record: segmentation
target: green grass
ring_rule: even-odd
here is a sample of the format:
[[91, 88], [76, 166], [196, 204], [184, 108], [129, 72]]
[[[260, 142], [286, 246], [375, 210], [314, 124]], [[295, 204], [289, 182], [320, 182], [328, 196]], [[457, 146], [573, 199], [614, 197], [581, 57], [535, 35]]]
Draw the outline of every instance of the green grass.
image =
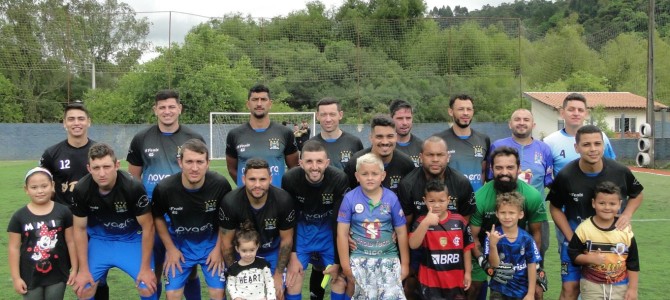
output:
[[[667, 269], [670, 253], [666, 252], [670, 247], [670, 242], [664, 229], [670, 224], [670, 217], [667, 213], [670, 202], [663, 194], [670, 178], [646, 174], [635, 173], [639, 180], [645, 187], [643, 204], [634, 217], [633, 228], [636, 235], [640, 253], [641, 265], [639, 299], [666, 299], [668, 295], [663, 295], [661, 291], [665, 281], [662, 273]], [[37, 161], [0, 161], [0, 209], [0, 229], [6, 230], [8, 221], [14, 211], [27, 203], [28, 199], [22, 188], [24, 175], [27, 170], [36, 165]], [[550, 289], [546, 295], [546, 299], [557, 299], [560, 292], [560, 282], [558, 254], [552, 226], [551, 246], [547, 252], [546, 271], [550, 281]], [[137, 299], [137, 294], [131, 279], [117, 269], [113, 269], [109, 275], [110, 294], [112, 299]], [[20, 299], [18, 295], [14, 293], [7, 263], [1, 263], [0, 268], [0, 299]], [[3, 233], [0, 237], [0, 257], [7, 258], [7, 235]], [[213, 161], [210, 168], [227, 176], [225, 165], [224, 161]], [[73, 299], [74, 295], [69, 289], [66, 294], [66, 299]], [[206, 288], [203, 288], [203, 299], [207, 299]], [[308, 295], [307, 291], [303, 288], [303, 295]], [[127, 169], [124, 164], [122, 168]], [[202, 286], [207, 287], [203, 282]]]

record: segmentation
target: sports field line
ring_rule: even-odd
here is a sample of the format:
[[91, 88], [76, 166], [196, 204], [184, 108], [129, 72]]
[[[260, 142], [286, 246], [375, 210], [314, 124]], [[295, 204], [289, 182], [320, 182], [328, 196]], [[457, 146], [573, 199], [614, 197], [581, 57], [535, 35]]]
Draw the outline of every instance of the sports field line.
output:
[[[631, 222], [669, 222], [670, 220], [670, 219], [662, 218], [664, 219], [632, 219]], [[549, 220], [548, 222], [550, 223], [554, 223], [553, 220]]]
[[635, 173], [643, 173], [653, 175], [661, 176], [670, 177], [670, 174], [665, 174], [659, 173], [657, 170], [656, 172], [652, 171], [633, 170], [632, 170]]

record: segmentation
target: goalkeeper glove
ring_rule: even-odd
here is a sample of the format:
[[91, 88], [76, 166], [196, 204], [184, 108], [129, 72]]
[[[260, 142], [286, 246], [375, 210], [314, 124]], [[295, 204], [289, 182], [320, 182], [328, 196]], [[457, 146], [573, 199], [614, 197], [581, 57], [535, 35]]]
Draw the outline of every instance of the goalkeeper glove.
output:
[[507, 263], [501, 262], [499, 263], [498, 267], [492, 267], [486, 258], [482, 255], [478, 257], [478, 262], [481, 268], [494, 280], [502, 284], [506, 284], [513, 276], [515, 272], [511, 263]]
[[538, 264], [537, 273], [537, 281], [536, 279], [537, 284], [541, 287], [544, 292], [546, 292], [548, 289], [548, 280], [546, 276], [545, 272]]

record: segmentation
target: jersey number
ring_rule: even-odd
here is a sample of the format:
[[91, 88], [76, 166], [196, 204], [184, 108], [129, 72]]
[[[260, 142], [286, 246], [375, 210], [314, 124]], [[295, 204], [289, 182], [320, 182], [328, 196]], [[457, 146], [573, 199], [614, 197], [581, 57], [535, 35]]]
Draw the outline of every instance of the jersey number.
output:
[[69, 169], [70, 167], [70, 160], [62, 160], [58, 161], [60, 162], [60, 169]]
[[560, 151], [559, 156], [562, 156], [564, 159], [566, 157], [565, 152], [565, 150], [561, 150], [561, 153]]

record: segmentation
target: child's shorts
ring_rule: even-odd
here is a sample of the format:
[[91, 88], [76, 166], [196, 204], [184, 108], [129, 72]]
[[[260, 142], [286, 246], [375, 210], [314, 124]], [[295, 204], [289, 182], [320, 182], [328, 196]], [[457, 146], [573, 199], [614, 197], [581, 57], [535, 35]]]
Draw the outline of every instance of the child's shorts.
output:
[[391, 300], [406, 299], [404, 293], [401, 280], [401, 266], [399, 258], [395, 257], [391, 258], [381, 258], [355, 257], [350, 259], [350, 264], [355, 281], [355, 290], [352, 299], [357, 299], [366, 300], [370, 299]]
[[585, 300], [596, 299], [605, 299], [604, 296], [605, 296], [610, 300], [623, 300], [625, 295], [628, 288], [628, 283], [616, 284], [603, 284], [595, 283], [591, 281], [584, 279], [580, 279], [580, 287], [581, 299]]

